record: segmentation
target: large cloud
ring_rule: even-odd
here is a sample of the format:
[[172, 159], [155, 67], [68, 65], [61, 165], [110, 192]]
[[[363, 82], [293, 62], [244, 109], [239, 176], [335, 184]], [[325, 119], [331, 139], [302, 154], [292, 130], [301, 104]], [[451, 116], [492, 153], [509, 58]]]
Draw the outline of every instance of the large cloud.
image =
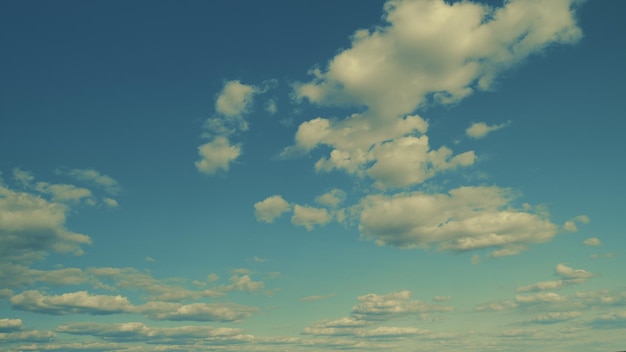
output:
[[550, 240], [557, 234], [558, 227], [538, 213], [533, 213], [531, 209], [516, 209], [511, 206], [513, 195], [510, 190], [496, 187], [461, 187], [450, 191], [446, 194], [430, 194], [419, 192], [397, 194], [392, 196], [380, 195], [371, 195], [361, 200], [360, 229], [365, 238], [374, 239], [377, 244], [408, 248], [415, 247], [427, 247], [434, 245], [443, 250], [459, 252], [487, 248], [496, 248], [492, 255], [497, 256], [517, 253], [525, 248], [526, 244], [544, 242]]
[[[307, 152], [319, 145], [330, 146], [329, 156], [320, 158], [315, 167], [319, 171], [341, 170], [354, 175], [372, 177], [380, 189], [415, 185], [443, 170], [454, 167], [473, 165], [475, 154], [470, 150], [455, 157], [449, 148], [429, 152], [428, 139], [423, 135], [429, 125], [419, 116], [407, 116], [430, 102], [446, 104], [455, 103], [477, 90], [489, 90], [498, 74], [550, 45], [576, 42], [582, 35], [574, 19], [573, 0], [528, 1], [514, 0], [497, 9], [469, 2], [448, 3], [441, 0], [392, 0], [385, 4], [385, 25], [369, 30], [355, 31], [350, 48], [341, 51], [329, 61], [326, 67], [312, 70], [313, 80], [294, 84], [294, 96], [323, 106], [336, 105], [354, 107], [358, 111], [342, 120], [331, 120], [320, 117], [301, 123], [295, 137], [295, 144], [284, 151], [283, 156]], [[480, 137], [501, 126], [478, 125], [468, 131], [472, 137]], [[435, 151], [444, 163], [432, 162]]]

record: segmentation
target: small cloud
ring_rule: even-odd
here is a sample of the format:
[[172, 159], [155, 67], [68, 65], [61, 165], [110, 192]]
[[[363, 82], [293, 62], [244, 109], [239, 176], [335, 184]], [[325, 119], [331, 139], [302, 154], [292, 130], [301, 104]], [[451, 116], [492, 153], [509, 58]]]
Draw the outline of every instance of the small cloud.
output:
[[198, 147], [198, 153], [201, 159], [195, 162], [196, 168], [201, 172], [207, 174], [216, 174], [219, 170], [228, 171], [230, 165], [241, 153], [241, 147], [238, 145], [231, 145], [229, 140], [225, 137], [220, 136], [215, 138], [214, 140]]
[[583, 244], [586, 246], [599, 246], [602, 244], [600, 240], [594, 236], [583, 241]]
[[111, 208], [118, 208], [119, 206], [118, 202], [115, 199], [106, 197], [103, 200], [104, 204]]
[[452, 298], [452, 296], [448, 295], [446, 296], [436, 296], [432, 299], [435, 301], [440, 302], [450, 301]]
[[276, 218], [280, 217], [283, 213], [288, 211], [291, 207], [288, 202], [279, 195], [275, 195], [269, 197], [262, 201], [258, 202], [254, 204], [256, 220], [261, 222], [272, 223]]
[[574, 232], [578, 231], [578, 228], [577, 223], [588, 224], [590, 221], [589, 217], [585, 215], [580, 215], [576, 217], [568, 220], [568, 222], [567, 220], [563, 226], [563, 228], [567, 231]]
[[501, 129], [510, 125], [510, 121], [505, 123], [497, 125], [488, 125], [484, 122], [474, 123], [466, 129], [466, 135], [473, 139], [480, 139], [486, 137], [490, 133], [497, 130]]
[[292, 224], [305, 227], [308, 231], [312, 231], [316, 224], [322, 226], [326, 224], [332, 219], [332, 215], [325, 209], [306, 206], [295, 205], [293, 215], [291, 219]]
[[274, 99], [270, 99], [266, 102], [265, 106], [265, 110], [269, 113], [273, 115], [277, 113], [277, 107], [276, 103]]
[[314, 295], [301, 298], [300, 301], [304, 302], [308, 302], [321, 300], [326, 299], [332, 297], [333, 297], [337, 294], [332, 293], [334, 294], [320, 295]]
[[211, 282], [215, 282], [219, 280], [219, 276], [217, 274], [213, 273], [212, 273], [207, 276], [207, 281]]
[[145, 261], [151, 262], [155, 262], [157, 261], [153, 258], [149, 256], [148, 255], [145, 259], [147, 260]]
[[268, 261], [268, 259], [263, 258], [256, 256], [254, 258], [253, 256], [253, 261], [257, 263], [264, 263]]

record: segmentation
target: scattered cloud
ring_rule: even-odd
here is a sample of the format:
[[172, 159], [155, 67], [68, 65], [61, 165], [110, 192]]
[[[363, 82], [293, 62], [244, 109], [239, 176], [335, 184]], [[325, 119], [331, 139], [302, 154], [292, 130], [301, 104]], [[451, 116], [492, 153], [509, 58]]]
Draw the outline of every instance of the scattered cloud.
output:
[[332, 216], [326, 209], [322, 208], [318, 208], [307, 206], [295, 205], [291, 221], [294, 225], [299, 226], [303, 226], [309, 231], [313, 230], [313, 228], [317, 225], [323, 226], [332, 220]]
[[468, 187], [454, 189], [445, 194], [429, 194], [421, 192], [399, 193], [391, 196], [381, 195], [373, 195], [365, 197], [360, 204], [359, 228], [366, 239], [374, 239], [378, 245], [383, 245], [407, 248], [419, 247], [424, 248], [434, 244], [441, 250], [461, 252], [479, 249], [492, 248], [497, 250], [491, 254], [496, 256], [517, 254], [525, 249], [528, 244], [550, 241], [557, 233], [557, 226], [552, 223], [539, 212], [533, 213], [531, 209], [514, 209], [511, 204], [514, 197], [510, 190], [496, 187]]
[[62, 174], [67, 175], [75, 179], [80, 181], [84, 181], [94, 185], [102, 187], [107, 193], [114, 195], [118, 194], [121, 190], [120, 184], [116, 180], [111, 177], [107, 175], [102, 174], [94, 169], [71, 169], [66, 171], [61, 170], [57, 170], [57, 174]]
[[85, 291], [81, 291], [52, 296], [46, 296], [35, 290], [28, 290], [14, 296], [10, 299], [11, 305], [15, 309], [53, 315], [82, 314], [101, 315], [114, 314], [132, 311], [132, 306], [128, 299], [120, 295], [115, 296], [105, 295], [92, 295]]
[[200, 156], [200, 160], [196, 161], [195, 166], [200, 172], [211, 175], [216, 173], [221, 170], [224, 171], [228, 171], [231, 163], [241, 155], [241, 145], [231, 145], [229, 140], [225, 137], [220, 136], [215, 138], [210, 142], [204, 144], [198, 147], [198, 153]]
[[594, 275], [591, 273], [582, 269], [574, 269], [563, 264], [558, 264], [555, 268], [555, 272], [561, 279], [559, 280], [538, 282], [530, 285], [519, 287], [515, 290], [518, 292], [529, 292], [560, 289], [571, 285], [584, 283]]
[[607, 314], [602, 315], [592, 320], [589, 324], [592, 327], [596, 329], [622, 329], [626, 328], [626, 311], [622, 311], [620, 312], [614, 312]]
[[284, 213], [290, 210], [291, 207], [289, 203], [279, 195], [274, 195], [254, 204], [256, 220], [268, 223], [272, 223], [275, 219], [279, 217]]
[[316, 203], [331, 208], [336, 208], [344, 202], [346, 198], [346, 192], [336, 188], [334, 188], [328, 192], [321, 195], [315, 198]]
[[373, 294], [369, 294], [357, 297], [358, 304], [352, 308], [352, 314], [356, 319], [370, 321], [387, 320], [413, 314], [416, 315], [426, 313], [449, 312], [455, 309], [450, 306], [428, 304], [418, 300], [411, 300], [411, 292], [406, 290], [383, 295]]
[[334, 294], [329, 294], [325, 295], [316, 295], [308, 296], [301, 298], [301, 301], [306, 302], [317, 301], [333, 297], [336, 295]]
[[600, 240], [594, 236], [583, 241], [583, 244], [586, 246], [599, 246], [602, 244]]
[[474, 123], [466, 129], [466, 135], [471, 138], [476, 139], [480, 139], [486, 137], [490, 133], [506, 127], [510, 125], [510, 122], [494, 125], [489, 125], [483, 122]]
[[572, 320], [580, 317], [583, 313], [576, 311], [571, 311], [567, 312], [553, 312], [539, 315], [532, 318], [528, 322], [532, 324], [552, 324], [559, 323]]

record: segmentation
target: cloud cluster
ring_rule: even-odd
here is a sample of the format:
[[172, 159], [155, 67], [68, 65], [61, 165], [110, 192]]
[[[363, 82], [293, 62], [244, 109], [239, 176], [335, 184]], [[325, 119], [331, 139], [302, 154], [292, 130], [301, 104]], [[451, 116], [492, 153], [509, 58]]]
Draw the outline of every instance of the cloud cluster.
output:
[[195, 321], [202, 322], [213, 321], [228, 322], [239, 321], [250, 316], [259, 309], [227, 302], [217, 303], [196, 303], [188, 304], [154, 301], [139, 305], [132, 304], [126, 297], [119, 295], [98, 295], [83, 291], [72, 292], [59, 295], [46, 295], [36, 290], [30, 290], [19, 293], [10, 298], [11, 305], [15, 309], [52, 315], [86, 314], [93, 315], [104, 315], [128, 313], [142, 314], [151, 319], [156, 320], [183, 321]]
[[[255, 96], [276, 87], [277, 82], [273, 80], [265, 81], [259, 86], [249, 85], [242, 83], [238, 80], [226, 81], [221, 91], [217, 96], [215, 102], [215, 109], [216, 115], [208, 119], [205, 124], [205, 130], [204, 137], [210, 138], [210, 141], [198, 147], [199, 160], [195, 164], [196, 168], [203, 173], [212, 175], [220, 171], [228, 171], [230, 166], [242, 153], [242, 144], [232, 144], [229, 137], [235, 133], [247, 131], [249, 127], [248, 123], [244, 116], [249, 113]], [[276, 105], [272, 102], [266, 107], [271, 113], [276, 113]]]
[[365, 238], [374, 239], [377, 244], [407, 248], [418, 247], [427, 247], [435, 243], [440, 250], [459, 252], [493, 247], [492, 257], [515, 254], [525, 249], [528, 244], [546, 242], [553, 238], [557, 233], [558, 227], [547, 219], [539, 212], [535, 212], [528, 206], [518, 210], [511, 205], [514, 195], [510, 190], [496, 187], [467, 187], [454, 189], [445, 194], [429, 194], [421, 192], [399, 193], [391, 196], [383, 195], [373, 195], [365, 197], [360, 204], [359, 228]]
[[555, 274], [561, 278], [559, 280], [547, 281], [543, 281], [528, 285], [516, 288], [516, 292], [530, 292], [559, 289], [576, 284], [581, 284], [585, 282], [594, 275], [594, 274], [582, 269], [574, 269], [563, 264], [558, 264], [555, 268]]

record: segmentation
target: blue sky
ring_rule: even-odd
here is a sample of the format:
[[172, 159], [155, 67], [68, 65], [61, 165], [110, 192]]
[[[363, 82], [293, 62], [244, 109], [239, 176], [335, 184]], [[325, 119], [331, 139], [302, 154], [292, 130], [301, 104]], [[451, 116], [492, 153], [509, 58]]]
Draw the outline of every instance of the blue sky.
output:
[[625, 150], [621, 113], [626, 57], [622, 1], [534, 0], [444, 2], [440, 0], [345, 1], [273, 1], [111, 1], [3, 2], [0, 6], [0, 43], [2, 47], [0, 103], [0, 351], [455, 351], [461, 348], [472, 351], [607, 351], [624, 349], [623, 332], [626, 327], [625, 233], [623, 227], [626, 171], [621, 151]]

